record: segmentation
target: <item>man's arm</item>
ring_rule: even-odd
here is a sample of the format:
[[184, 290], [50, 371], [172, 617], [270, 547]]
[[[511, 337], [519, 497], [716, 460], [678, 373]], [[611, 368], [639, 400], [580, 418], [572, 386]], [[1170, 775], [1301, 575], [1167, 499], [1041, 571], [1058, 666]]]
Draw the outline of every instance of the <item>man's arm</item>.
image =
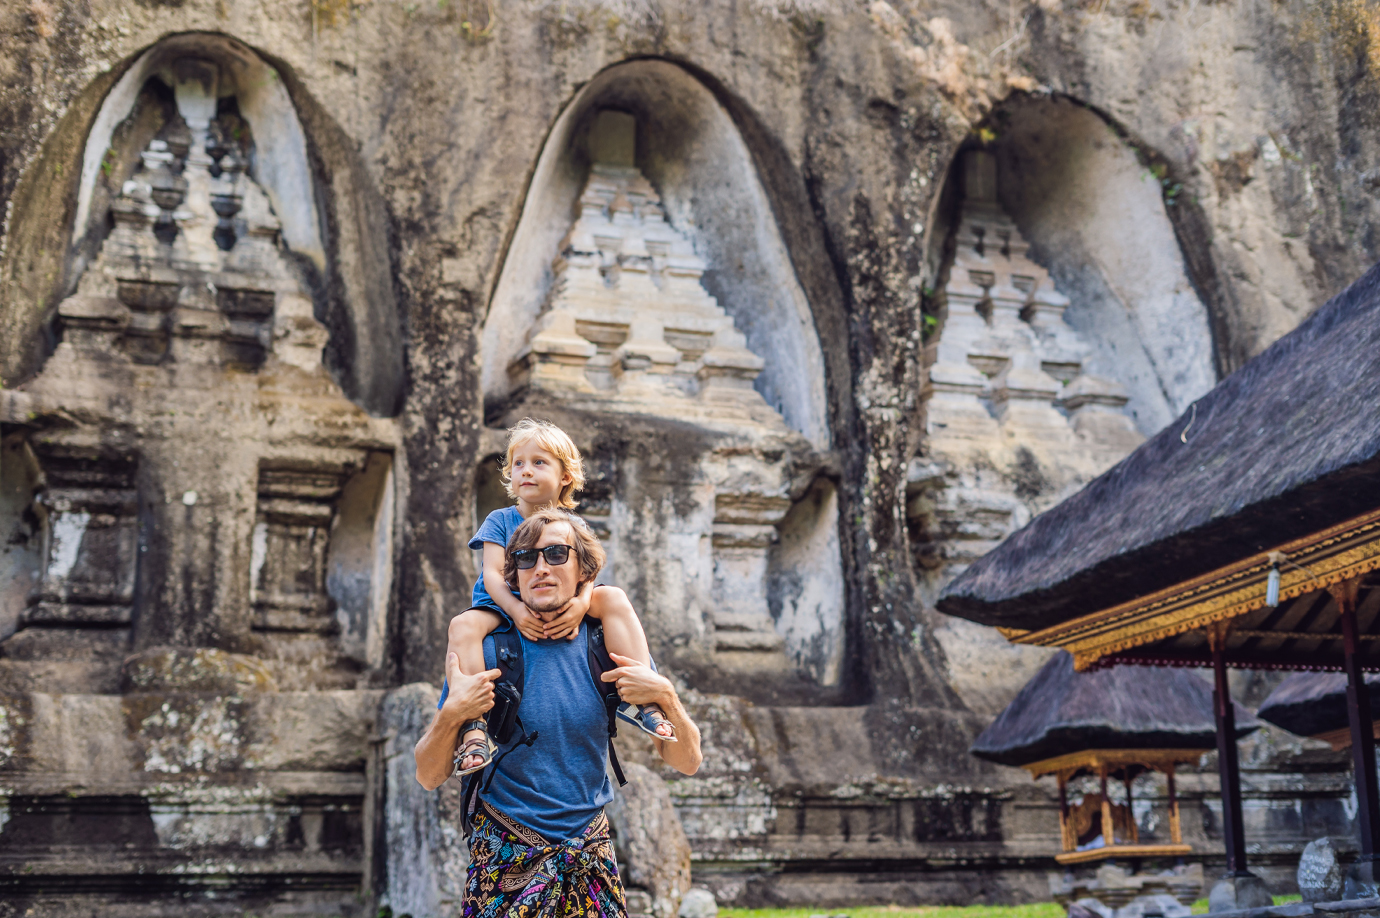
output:
[[610, 652], [610, 656], [620, 666], [601, 675], [604, 682], [617, 682], [620, 697], [625, 701], [634, 704], [657, 703], [675, 728], [677, 743], [654, 739], [655, 746], [663, 761], [685, 775], [694, 775], [702, 762], [701, 739], [699, 730], [685, 710], [670, 680], [634, 659]]
[[432, 790], [444, 783], [453, 772], [454, 753], [461, 726], [466, 722], [480, 717], [493, 706], [493, 682], [502, 674], [496, 668], [470, 677], [461, 672], [457, 654], [447, 653], [446, 670], [448, 693], [445, 703], [436, 713], [426, 731], [414, 748], [417, 781], [427, 790]]

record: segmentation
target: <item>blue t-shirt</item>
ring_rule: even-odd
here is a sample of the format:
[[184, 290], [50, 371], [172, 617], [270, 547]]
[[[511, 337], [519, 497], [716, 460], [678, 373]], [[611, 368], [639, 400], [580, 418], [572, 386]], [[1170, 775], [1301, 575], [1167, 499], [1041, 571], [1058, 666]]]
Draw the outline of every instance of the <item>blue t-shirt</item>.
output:
[[[607, 756], [607, 719], [603, 702], [593, 683], [587, 655], [587, 626], [583, 623], [576, 639], [530, 641], [521, 637], [525, 669], [523, 695], [519, 710], [524, 730], [540, 735], [531, 746], [517, 746], [521, 733], [515, 730], [514, 741], [494, 755], [504, 755], [487, 793], [481, 795], [490, 805], [555, 843], [577, 836], [614, 795], [605, 771]], [[496, 668], [496, 653], [492, 635], [484, 639], [485, 666]], [[439, 708], [447, 698], [448, 686], [443, 684]], [[478, 773], [487, 781], [489, 770]]]
[[[492, 542], [506, 548], [513, 534], [523, 521], [516, 505], [495, 510], [488, 515], [467, 545], [473, 550], [482, 550], [485, 542]], [[483, 571], [481, 562], [480, 574], [473, 588], [472, 607], [485, 607], [497, 609], [497, 604], [486, 589], [484, 583]]]

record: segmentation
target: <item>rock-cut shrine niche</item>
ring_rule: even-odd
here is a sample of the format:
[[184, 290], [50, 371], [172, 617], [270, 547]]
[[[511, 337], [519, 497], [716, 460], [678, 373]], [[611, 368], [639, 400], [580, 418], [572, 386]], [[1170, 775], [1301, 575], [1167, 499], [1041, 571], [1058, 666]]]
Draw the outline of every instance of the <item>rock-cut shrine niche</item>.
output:
[[[655, 654], [699, 682], [729, 671], [742, 691], [764, 697], [800, 690], [796, 700], [827, 696], [838, 684], [842, 653], [843, 583], [835, 490], [826, 469], [822, 360], [811, 320], [743, 143], [727, 115], [696, 80], [669, 64], [641, 61], [634, 69], [647, 79], [624, 82], [613, 67], [564, 114], [541, 161], [484, 330], [486, 394], [494, 427], [526, 415], [550, 418], [570, 430], [588, 456], [590, 479], [580, 510], [609, 544], [610, 565], [604, 579], [627, 589], [644, 618]], [[714, 197], [736, 182], [734, 203]], [[818, 377], [794, 378], [814, 366]]]
[[4, 561], [15, 577], [4, 595], [0, 619], [0, 663], [47, 667], [45, 690], [115, 691], [122, 661], [167, 656], [167, 648], [210, 648], [257, 657], [263, 672], [280, 687], [351, 687], [382, 665], [392, 552], [394, 421], [372, 417], [348, 398], [322, 359], [331, 336], [318, 317], [321, 280], [332, 275], [301, 124], [278, 74], [241, 46], [223, 38], [199, 36], [169, 40], [142, 55], [108, 96], [91, 129], [73, 236], [72, 288], [56, 309], [57, 346], [37, 376], [6, 394], [5, 524], [12, 538]]
[[[924, 401], [927, 423], [921, 454], [911, 463], [908, 510], [918, 563], [931, 591], [1039, 512], [1086, 484], [1183, 411], [1215, 382], [1207, 315], [1188, 278], [1158, 181], [1096, 115], [1079, 106], [1046, 100], [1015, 100], [997, 114], [997, 143], [960, 152], [937, 210], [928, 310], [936, 321], [926, 340]], [[935, 631], [949, 660], [951, 682], [972, 708], [995, 713], [1046, 658], [1014, 648], [989, 629], [941, 616]]]

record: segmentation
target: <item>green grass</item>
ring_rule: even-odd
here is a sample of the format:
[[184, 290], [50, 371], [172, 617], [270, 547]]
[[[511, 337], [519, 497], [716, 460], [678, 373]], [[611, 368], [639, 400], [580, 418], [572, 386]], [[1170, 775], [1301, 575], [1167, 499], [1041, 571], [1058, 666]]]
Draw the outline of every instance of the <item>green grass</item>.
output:
[[1056, 903], [1049, 902], [1016, 906], [992, 906], [978, 905], [962, 907], [954, 906], [912, 907], [884, 906], [828, 908], [752, 909], [720, 908], [718, 918], [808, 918], [812, 915], [846, 915], [850, 918], [1065, 918], [1065, 909]]
[[[1274, 905], [1278, 906], [1302, 901], [1301, 896], [1297, 894], [1292, 895], [1278, 896], [1273, 897]], [[1207, 914], [1209, 910], [1209, 906], [1208, 899], [1204, 898], [1194, 902], [1191, 908], [1194, 915]]]
[[[985, 905], [904, 907], [895, 905], [875, 907], [747, 909], [723, 908], [719, 910], [719, 918], [808, 918], [812, 915], [846, 915], [850, 918], [1065, 918], [1065, 909], [1056, 903], [1047, 902], [1015, 906], [991, 906]], [[1192, 905], [1193, 914], [1207, 914], [1209, 901], [1205, 897]], [[1274, 896], [1274, 905], [1280, 905], [1300, 901], [1300, 895]]]

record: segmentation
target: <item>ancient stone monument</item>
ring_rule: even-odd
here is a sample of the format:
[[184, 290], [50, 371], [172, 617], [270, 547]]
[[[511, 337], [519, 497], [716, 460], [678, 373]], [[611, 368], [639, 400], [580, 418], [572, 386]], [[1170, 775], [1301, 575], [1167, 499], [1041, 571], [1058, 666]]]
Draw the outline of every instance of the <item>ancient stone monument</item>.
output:
[[[694, 545], [697, 557], [684, 559], [686, 579], [674, 592], [698, 598], [703, 619], [678, 621], [676, 630], [695, 629], [704, 660], [753, 675], [788, 667], [785, 638], [772, 618], [816, 616], [810, 640], [833, 642], [832, 656], [816, 664], [836, 673], [842, 589], [836, 534], [825, 510], [824, 551], [772, 559], [784, 518], [823, 465], [803, 436], [790, 428], [752, 385], [767, 361], [747, 348], [744, 335], [700, 282], [706, 266], [687, 237], [668, 223], [656, 191], [635, 165], [635, 118], [621, 111], [599, 110], [589, 135], [593, 162], [577, 203], [578, 212], [554, 259], [549, 301], [508, 370], [515, 389], [591, 416], [622, 413], [694, 426], [713, 437], [698, 456], [680, 455], [678, 461], [695, 461], [696, 501], [693, 511], [676, 513], [675, 530]], [[611, 504], [608, 511], [588, 513], [601, 524], [614, 559], [629, 555]], [[799, 586], [787, 598], [768, 590], [773, 578], [794, 577]], [[622, 502], [616, 488], [608, 500]], [[783, 601], [796, 607], [783, 613]], [[645, 563], [645, 549], [634, 556]]]
[[[561, 423], [585, 451], [591, 477], [579, 507], [610, 547], [606, 580], [629, 591], [660, 666], [680, 683], [706, 736], [706, 765], [692, 778], [660, 772], [634, 737], [619, 735], [623, 758], [659, 774], [690, 847], [692, 880], [727, 906], [1026, 901], [1044, 896], [1058, 801], [1022, 776], [968, 757], [971, 741], [1045, 659], [933, 608], [952, 574], [1165, 425], [1191, 426], [1193, 401], [1380, 256], [1372, 178], [1380, 151], [1365, 119], [1373, 77], [1353, 5], [1279, 4], [1244, 15], [1228, 4], [1040, 4], [954, 13], [922, 4], [805, 2], [409, 4], [315, 2], [82, 4], [45, 0], [7, 10], [0, 104], [0, 908], [44, 914], [452, 914], [463, 888], [464, 852], [455, 789], [420, 792], [409, 753], [435, 702], [446, 623], [465, 606], [477, 565], [464, 540], [503, 498], [495, 466], [507, 425], [528, 414]], [[1264, 741], [1248, 750], [1247, 829], [1286, 886], [1308, 839], [1348, 832], [1329, 752]], [[1213, 851], [1215, 789], [1183, 769], [1184, 839]], [[646, 873], [641, 906], [661, 916], [684, 877]], [[1308, 807], [1274, 789], [1296, 781], [1306, 761]]]
[[[81, 786], [58, 842], [88, 845], [80, 855], [49, 862], [60, 875], [109, 875], [114, 888], [139, 881], [123, 865], [178, 852], [231, 859], [264, 881], [313, 874], [325, 890], [358, 887], [367, 793], [364, 774], [385, 652], [395, 550], [394, 457], [401, 438], [395, 421], [372, 417], [348, 399], [322, 363], [328, 332], [314, 314], [309, 261], [282, 243], [283, 221], [261, 178], [273, 170], [275, 145], [254, 132], [269, 119], [244, 117], [237, 109], [244, 69], [214, 46], [154, 56], [108, 154], [113, 175], [122, 144], [136, 148], [130, 176], [110, 183], [111, 228], [56, 313], [57, 346], [37, 377], [4, 393], [7, 569], [1, 661], [11, 831], [45, 817], [38, 801], [58, 787]], [[86, 839], [82, 828], [112, 804], [120, 815]]]

